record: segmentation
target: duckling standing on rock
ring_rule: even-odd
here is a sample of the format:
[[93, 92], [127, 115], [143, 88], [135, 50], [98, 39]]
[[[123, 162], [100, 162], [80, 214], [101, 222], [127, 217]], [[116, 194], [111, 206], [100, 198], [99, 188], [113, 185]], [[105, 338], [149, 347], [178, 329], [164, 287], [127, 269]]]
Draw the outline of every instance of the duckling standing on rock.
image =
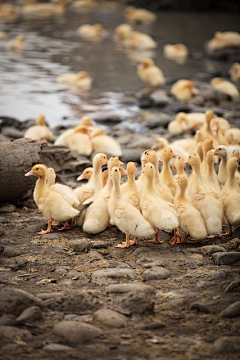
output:
[[188, 55], [188, 50], [186, 46], [182, 44], [177, 44], [173, 45], [167, 44], [163, 47], [163, 52], [165, 57], [169, 59], [173, 60], [180, 64], [182, 64], [185, 62]]
[[136, 31], [132, 31], [126, 39], [125, 38], [124, 45], [127, 47], [140, 50], [149, 50], [154, 49], [157, 47], [157, 43], [148, 35], [147, 34]]
[[121, 147], [116, 140], [109, 136], [104, 134], [103, 130], [99, 129], [96, 129], [91, 132], [90, 137], [91, 137], [92, 149], [93, 151], [104, 152], [111, 155], [120, 157], [122, 155], [122, 151]]
[[32, 126], [28, 129], [24, 135], [25, 138], [29, 138], [40, 141], [41, 140], [45, 139], [50, 140], [52, 140], [53, 136], [53, 134], [51, 130], [44, 124], [46, 124], [46, 120], [44, 115], [40, 114], [36, 119], [36, 121], [37, 125], [33, 126]]
[[[145, 219], [137, 209], [129, 203], [123, 200], [121, 193], [120, 184], [120, 179], [121, 175], [118, 167], [113, 167], [111, 173], [113, 183], [113, 187], [110, 198], [108, 204], [108, 210], [113, 223], [124, 233], [126, 234], [126, 240], [125, 244], [118, 244], [117, 247], [123, 248], [127, 248], [132, 245], [137, 244], [139, 237], [145, 239], [150, 238], [154, 236], [154, 231], [152, 227], [149, 222]], [[135, 236], [134, 241], [130, 243], [130, 235]]]
[[187, 114], [183, 112], [181, 112], [176, 115], [175, 119], [168, 124], [168, 130], [171, 134], [175, 135], [183, 133], [185, 131], [189, 130], [193, 130], [197, 127], [203, 125], [205, 121], [205, 114], [203, 113], [191, 113]]
[[173, 84], [171, 88], [171, 92], [178, 100], [182, 101], [189, 100], [193, 95], [198, 94], [198, 90], [197, 90], [193, 81], [187, 80], [185, 80], [181, 79], [183, 80], [178, 80], [177, 82]]
[[140, 192], [137, 186], [135, 179], [135, 174], [137, 170], [136, 165], [132, 162], [128, 162], [127, 166], [127, 170], [128, 180], [125, 184], [121, 185], [121, 189], [122, 195], [124, 199], [125, 200], [134, 206], [139, 210], [140, 210]]
[[89, 39], [96, 38], [100, 37], [104, 35], [105, 31], [102, 25], [98, 24], [91, 25], [87, 24], [84, 24], [78, 28], [78, 34], [83, 38]]
[[86, 91], [90, 90], [92, 83], [92, 79], [88, 73], [84, 71], [81, 71], [77, 73], [69, 73], [61, 75], [57, 77], [57, 82], [68, 85], [68, 86], [78, 90], [81, 91]]
[[208, 48], [213, 51], [225, 48], [235, 47], [239, 47], [240, 45], [240, 34], [236, 32], [230, 31], [224, 32], [216, 31], [213, 38], [208, 43]]
[[239, 96], [239, 92], [236, 86], [237, 85], [235, 85], [229, 81], [223, 80], [222, 78], [218, 77], [215, 78], [210, 81], [211, 86], [212, 86], [218, 90], [234, 98], [238, 98]]
[[89, 135], [90, 133], [88, 127], [84, 125], [79, 125], [75, 127], [73, 134], [68, 136], [66, 140], [66, 144], [71, 150], [75, 151], [79, 154], [85, 155], [87, 156], [91, 155], [92, 151], [92, 144]]
[[165, 84], [165, 79], [163, 74], [160, 68], [159, 68], [155, 65], [153, 60], [149, 58], [144, 58], [140, 63], [137, 68], [137, 74], [139, 77], [147, 86], [146, 92], [151, 92], [153, 87], [160, 87], [160, 86]]
[[114, 38], [117, 40], [124, 40], [132, 33], [133, 29], [131, 25], [127, 24], [122, 24], [118, 26], [117, 26], [114, 31]]
[[40, 210], [46, 219], [48, 219], [48, 226], [47, 230], [39, 232], [40, 235], [49, 233], [53, 231], [51, 228], [52, 220], [64, 222], [64, 227], [59, 230], [69, 229], [71, 228], [68, 223], [68, 219], [72, 219], [78, 215], [79, 211], [75, 209], [65, 201], [65, 199], [58, 193], [54, 191], [49, 189], [46, 184], [47, 174], [47, 169], [44, 165], [38, 164], [33, 166], [32, 170], [25, 174], [25, 176], [35, 175], [39, 178], [36, 183], [34, 193], [34, 200]]
[[150, 23], [154, 22], [157, 18], [157, 16], [152, 12], [145, 9], [137, 9], [132, 6], [128, 6], [125, 10], [125, 15], [128, 21], [133, 22], [137, 22]]

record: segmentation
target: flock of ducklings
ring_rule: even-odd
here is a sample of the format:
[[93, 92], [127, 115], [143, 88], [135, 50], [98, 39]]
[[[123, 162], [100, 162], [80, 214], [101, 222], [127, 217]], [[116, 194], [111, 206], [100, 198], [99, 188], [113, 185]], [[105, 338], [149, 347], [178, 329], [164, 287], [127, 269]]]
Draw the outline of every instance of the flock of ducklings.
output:
[[[137, 75], [146, 85], [146, 91], [150, 91], [165, 84], [165, 79], [162, 70], [156, 66], [151, 58], [151, 51], [149, 57], [144, 57], [144, 52], [154, 50], [158, 45], [148, 34], [142, 33], [133, 29], [135, 23], [140, 22], [148, 24], [156, 21], [157, 17], [154, 13], [144, 9], [137, 9], [132, 6], [128, 6], [125, 10], [125, 17], [128, 22], [117, 26], [114, 32], [114, 39], [117, 43], [130, 49], [137, 50], [140, 52], [139, 64], [137, 70]], [[25, 18], [63, 16], [68, 6], [71, 6], [72, 10], [82, 13], [89, 12], [99, 4], [93, 0], [83, 0], [69, 1], [65, 0], [53, 1], [49, 3], [37, 3], [30, 0], [25, 2], [22, 7], [6, 4], [0, 4], [0, 19], [13, 19], [20, 14]], [[212, 79], [210, 84], [215, 88], [225, 93], [234, 98], [239, 96], [239, 91], [234, 83], [240, 83], [240, 63], [234, 63], [229, 70], [232, 82], [223, 79], [219, 77]], [[232, 31], [223, 32], [217, 31], [207, 45], [208, 49], [212, 51], [216, 51], [227, 48], [240, 47], [240, 34]], [[77, 73], [69, 73], [61, 75], [57, 78], [57, 82], [61, 83], [71, 88], [82, 91], [86, 91], [91, 88], [93, 79], [86, 71], [80, 71]], [[180, 101], [188, 100], [194, 95], [198, 93], [195, 82], [184, 79], [180, 79], [171, 88], [171, 93]], [[166, 58], [173, 60], [180, 64], [184, 63], [189, 55], [189, 51], [184, 44], [179, 43], [177, 44], [165, 44], [163, 48], [163, 53]], [[94, 41], [98, 41], [108, 34], [101, 24], [83, 24], [76, 30], [81, 38]], [[6, 46], [8, 51], [17, 52], [23, 52], [25, 45], [24, 35], [20, 34], [16, 38], [9, 41]], [[0, 40], [4, 40], [8, 34], [0, 31]]]
[[[93, 159], [93, 167], [85, 169], [77, 180], [88, 179], [87, 183], [72, 190], [67, 185], [55, 184], [55, 173], [53, 169], [41, 164], [35, 165], [25, 176], [33, 175], [38, 177], [33, 195], [38, 208], [48, 220], [48, 230], [43, 230], [38, 234], [44, 234], [52, 232], [51, 225], [53, 220], [65, 225], [59, 230], [71, 228], [67, 221], [72, 219], [72, 224], [81, 227], [87, 233], [96, 234], [103, 231], [113, 224], [126, 235], [126, 242], [116, 246], [126, 248], [138, 243], [138, 238], [146, 239], [150, 242], [158, 244], [162, 242], [159, 238], [159, 229], [173, 234], [170, 244], [190, 242], [197, 242], [207, 237], [221, 237], [224, 224], [228, 224], [229, 230], [227, 234], [232, 235], [232, 226], [240, 225], [240, 177], [237, 171], [239, 164], [240, 140], [240, 129], [230, 127], [226, 119], [215, 117], [212, 110], [208, 110], [204, 115], [205, 119], [197, 131], [195, 137], [178, 140], [168, 144], [165, 138], [158, 138], [152, 148], [142, 152], [141, 159], [142, 169], [139, 178], [135, 179], [137, 168], [133, 162], [128, 162], [127, 171], [122, 168], [122, 164], [118, 156], [113, 156], [108, 160], [106, 155], [102, 152], [96, 154]], [[184, 169], [186, 163], [191, 164], [192, 174], [188, 177]], [[121, 176], [127, 174], [128, 178], [127, 182], [121, 184]], [[217, 174], [214, 165], [221, 158]], [[177, 171], [174, 177], [170, 164], [174, 160], [172, 167]], [[158, 163], [162, 161], [162, 168], [159, 173]], [[184, 237], [180, 236], [179, 229], [184, 233]], [[199, 127], [199, 118], [195, 121]], [[130, 241], [130, 235], [135, 238]]]

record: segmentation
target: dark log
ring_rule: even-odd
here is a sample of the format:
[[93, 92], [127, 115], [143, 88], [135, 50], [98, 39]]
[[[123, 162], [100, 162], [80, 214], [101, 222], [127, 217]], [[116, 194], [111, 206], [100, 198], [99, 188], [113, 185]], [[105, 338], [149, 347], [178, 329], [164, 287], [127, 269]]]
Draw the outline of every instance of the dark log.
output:
[[28, 190], [32, 190], [34, 188], [36, 180], [35, 176], [25, 177], [24, 174], [31, 170], [32, 166], [38, 163], [41, 163], [54, 168], [56, 172], [66, 169], [71, 169], [71, 163], [76, 160], [76, 159], [68, 148], [64, 146], [55, 146], [44, 141], [39, 142], [29, 139], [19, 139], [14, 141], [8, 142], [0, 143], [0, 202], [4, 202], [19, 199], [25, 195]]

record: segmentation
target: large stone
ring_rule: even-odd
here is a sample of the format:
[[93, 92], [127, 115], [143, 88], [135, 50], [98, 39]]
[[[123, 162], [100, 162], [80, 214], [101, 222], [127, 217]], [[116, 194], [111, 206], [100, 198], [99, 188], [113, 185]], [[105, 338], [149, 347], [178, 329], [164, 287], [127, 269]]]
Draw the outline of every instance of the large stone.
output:
[[209, 282], [210, 281], [224, 279], [228, 276], [228, 272], [224, 270], [218, 270], [216, 271], [215, 271], [209, 274], [206, 278]]
[[136, 278], [136, 275], [134, 271], [130, 269], [119, 269], [109, 268], [111, 269], [106, 269], [98, 270], [92, 273], [92, 282], [93, 284], [102, 285], [107, 285], [113, 283], [117, 283], [121, 280], [127, 280], [131, 279], [132, 280]]
[[239, 337], [236, 337], [225, 336], [218, 338], [213, 344], [213, 351], [221, 354], [238, 353], [240, 352], [240, 344]]
[[131, 291], [121, 296], [118, 296], [114, 301], [115, 305], [115, 309], [123, 314], [127, 315], [136, 314], [142, 315], [145, 314], [153, 313], [154, 303], [154, 302], [151, 295], [147, 295], [146, 293], [142, 292]]
[[149, 294], [154, 294], [155, 292], [155, 288], [152, 286], [140, 283], [127, 283], [123, 284], [113, 284], [106, 287], [106, 291], [109, 293], [123, 293], [133, 291], [140, 292], [138, 291], [143, 292]]
[[145, 281], [150, 280], [160, 280], [167, 279], [170, 275], [171, 277], [171, 272], [168, 270], [164, 268], [159, 266], [155, 266], [147, 270], [142, 273], [142, 276]]
[[56, 334], [62, 337], [68, 341], [72, 343], [82, 343], [93, 340], [94, 339], [102, 335], [103, 331], [100, 329], [96, 327], [82, 322], [72, 321], [62, 321], [55, 325], [53, 330], [55, 334]]
[[224, 292], [227, 293], [225, 292], [238, 291], [240, 290], [240, 280], [234, 280], [236, 281], [232, 281], [226, 288]]
[[17, 337], [19, 337], [24, 340], [29, 340], [32, 338], [32, 334], [27, 330], [16, 328], [18, 327], [8, 326], [0, 326], [0, 338], [14, 339]]
[[72, 350], [72, 348], [68, 346], [60, 344], [55, 343], [51, 343], [46, 345], [43, 347], [43, 350], [48, 351], [67, 351]]
[[46, 300], [44, 304], [49, 308], [53, 310], [63, 311], [67, 313], [71, 313], [75, 312], [84, 313], [92, 309], [96, 306], [96, 303], [94, 303], [92, 296], [82, 293], [69, 293], [63, 294], [59, 293], [58, 292], [59, 296], [54, 296], [54, 294], [50, 295], [50, 297]]
[[42, 319], [42, 313], [39, 307], [37, 306], [33, 306], [26, 309], [20, 314], [16, 320], [19, 323], [30, 323], [35, 321], [38, 320]]
[[112, 327], [118, 328], [125, 327], [127, 324], [127, 318], [123, 315], [115, 311], [108, 309], [100, 309], [94, 313], [94, 320], [99, 321], [105, 325]]
[[227, 252], [223, 253], [221, 252], [217, 252], [212, 255], [213, 259], [215, 265], [230, 265], [238, 261], [240, 261], [240, 252]]
[[221, 316], [224, 317], [235, 317], [240, 315], [240, 301], [236, 301], [238, 302], [235, 302], [227, 307], [227, 308], [222, 311]]
[[87, 251], [90, 247], [91, 245], [90, 241], [89, 241], [85, 239], [81, 239], [77, 240], [71, 241], [67, 243], [67, 246], [75, 252], [83, 252]]
[[0, 293], [0, 315], [7, 313], [13, 314], [17, 316], [20, 315], [23, 310], [31, 306], [38, 306], [42, 307], [43, 303], [40, 299], [29, 293], [25, 291], [15, 288], [11, 288], [7, 287], [3, 289], [2, 289]]
[[215, 245], [208, 245], [204, 246], [199, 248], [199, 249], [202, 254], [207, 256], [211, 256], [213, 253], [220, 252], [226, 252], [226, 251], [223, 247]]

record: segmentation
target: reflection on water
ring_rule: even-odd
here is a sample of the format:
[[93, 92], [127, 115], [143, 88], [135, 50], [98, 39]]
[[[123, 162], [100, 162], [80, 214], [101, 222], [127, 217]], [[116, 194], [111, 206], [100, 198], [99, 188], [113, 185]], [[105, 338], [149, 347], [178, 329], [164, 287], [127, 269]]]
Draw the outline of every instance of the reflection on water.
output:
[[[7, 31], [9, 40], [21, 33], [25, 35], [26, 47], [22, 55], [6, 52], [6, 40], [0, 43], [1, 58], [0, 63], [0, 99], [1, 115], [13, 116], [21, 120], [35, 117], [40, 113], [44, 113], [51, 126], [55, 126], [65, 117], [69, 118], [71, 123], [78, 123], [78, 117], [83, 113], [96, 113], [99, 117], [102, 110], [112, 112], [116, 111], [122, 113], [123, 118], [138, 111], [137, 107], [131, 105], [127, 107], [120, 102], [115, 101], [113, 93], [122, 92], [129, 94], [144, 87], [143, 83], [139, 80], [136, 74], [136, 65], [143, 57], [148, 56], [154, 57], [155, 64], [160, 67], [169, 82], [173, 79], [188, 78], [200, 72], [227, 71], [230, 67], [231, 63], [207, 59], [203, 55], [203, 43], [211, 38], [216, 30], [229, 31], [239, 31], [239, 18], [237, 14], [211, 14], [159, 13], [157, 22], [150, 25], [136, 25], [134, 29], [149, 34], [158, 44], [158, 48], [150, 53], [143, 54], [139, 51], [126, 49], [113, 41], [113, 31], [117, 25], [125, 22], [122, 5], [106, 12], [94, 10], [88, 14], [84, 14], [69, 12], [66, 17], [58, 19], [20, 21], [15, 24], [8, 24], [0, 23], [0, 30]], [[81, 95], [73, 93], [64, 86], [57, 83], [55, 77], [68, 72], [78, 72], [85, 69], [94, 79], [91, 93]], [[93, 24], [97, 22], [101, 23], [109, 35], [98, 42], [87, 41], [80, 38], [77, 33], [77, 28], [81, 25], [86, 23]], [[175, 44], [181, 42], [189, 48], [190, 56], [183, 65], [163, 57], [163, 45], [167, 43]], [[97, 104], [95, 100], [105, 98], [105, 103]], [[101, 94], [109, 91], [114, 92], [107, 95]]]

